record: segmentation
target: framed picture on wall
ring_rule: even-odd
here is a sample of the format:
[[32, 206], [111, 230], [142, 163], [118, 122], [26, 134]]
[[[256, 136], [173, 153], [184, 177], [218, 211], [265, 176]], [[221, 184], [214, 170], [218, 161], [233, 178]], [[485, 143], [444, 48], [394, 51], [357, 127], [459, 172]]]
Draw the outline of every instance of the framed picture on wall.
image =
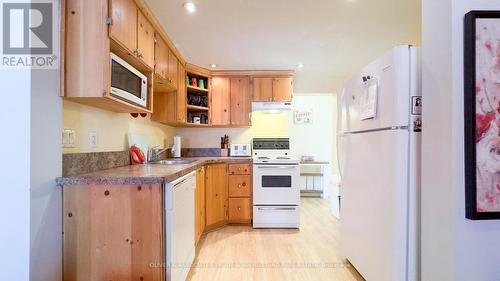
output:
[[465, 175], [466, 217], [473, 220], [492, 219], [500, 219], [500, 11], [472, 11], [465, 15], [464, 28], [464, 118]]

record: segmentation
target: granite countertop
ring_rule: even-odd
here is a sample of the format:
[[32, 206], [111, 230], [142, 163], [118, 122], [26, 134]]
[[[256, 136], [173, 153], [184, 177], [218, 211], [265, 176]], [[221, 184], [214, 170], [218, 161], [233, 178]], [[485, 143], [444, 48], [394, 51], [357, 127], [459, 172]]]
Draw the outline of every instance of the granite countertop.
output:
[[222, 163], [248, 162], [253, 159], [249, 157], [199, 157], [195, 158], [181, 158], [184, 159], [192, 159], [197, 161], [187, 164], [168, 165], [156, 164], [134, 165], [125, 166], [79, 175], [65, 177], [61, 177], [56, 179], [57, 184], [62, 186], [73, 185], [118, 185], [141, 184], [161, 184], [170, 182], [187, 174], [207, 164]]

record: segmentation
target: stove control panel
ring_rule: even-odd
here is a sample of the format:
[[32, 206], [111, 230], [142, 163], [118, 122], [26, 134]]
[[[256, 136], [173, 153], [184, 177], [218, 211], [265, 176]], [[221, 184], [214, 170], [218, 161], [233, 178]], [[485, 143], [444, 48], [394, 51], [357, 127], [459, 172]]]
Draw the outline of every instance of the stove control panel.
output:
[[290, 143], [289, 138], [254, 138], [253, 141], [253, 149], [256, 150], [290, 150]]

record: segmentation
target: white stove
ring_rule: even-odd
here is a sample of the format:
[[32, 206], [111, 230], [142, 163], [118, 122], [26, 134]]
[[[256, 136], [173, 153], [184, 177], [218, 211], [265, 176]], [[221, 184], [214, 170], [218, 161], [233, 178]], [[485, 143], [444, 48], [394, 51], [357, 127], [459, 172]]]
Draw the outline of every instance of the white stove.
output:
[[290, 143], [288, 138], [255, 138], [253, 141], [253, 199], [253, 228], [298, 228], [300, 224], [300, 212], [299, 208], [300, 200], [300, 192], [299, 181], [300, 175], [299, 160], [289, 156], [290, 152]]

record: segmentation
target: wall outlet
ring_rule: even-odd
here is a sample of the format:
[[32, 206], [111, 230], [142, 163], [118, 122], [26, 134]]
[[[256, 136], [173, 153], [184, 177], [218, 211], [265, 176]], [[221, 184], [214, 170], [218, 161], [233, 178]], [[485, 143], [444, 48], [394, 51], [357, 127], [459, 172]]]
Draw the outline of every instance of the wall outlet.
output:
[[77, 145], [75, 145], [76, 141], [76, 131], [71, 129], [63, 129], [62, 132], [62, 146], [66, 148], [73, 148]]
[[89, 146], [92, 148], [96, 148], [98, 146], [97, 133], [95, 132], [90, 132], [89, 135], [89, 139], [88, 137], [89, 142]]

